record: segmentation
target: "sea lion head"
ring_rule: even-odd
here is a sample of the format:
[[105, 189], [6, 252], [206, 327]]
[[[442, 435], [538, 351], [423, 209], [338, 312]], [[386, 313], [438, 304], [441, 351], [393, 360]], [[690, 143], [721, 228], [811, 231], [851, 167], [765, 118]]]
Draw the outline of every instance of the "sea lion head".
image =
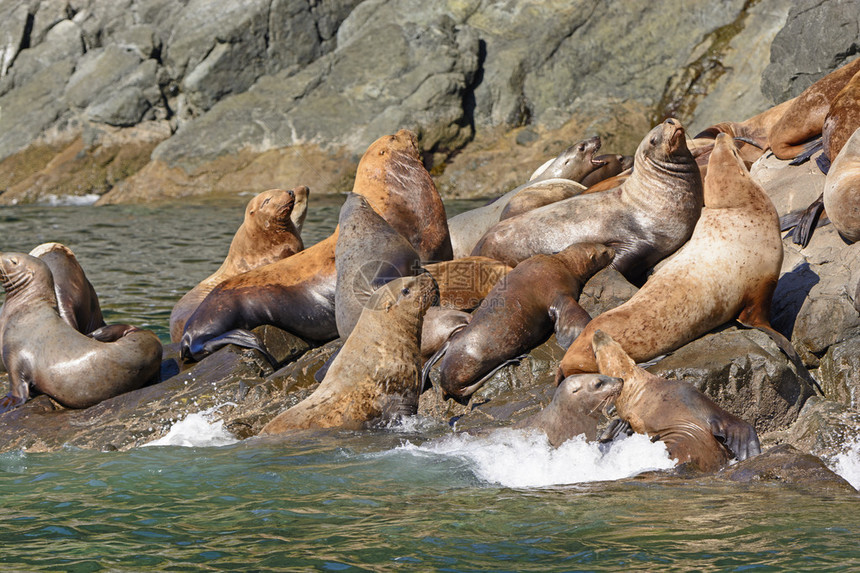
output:
[[46, 263], [40, 259], [27, 254], [12, 252], [0, 253], [0, 281], [6, 293], [7, 301], [16, 298], [21, 292], [28, 292], [34, 295], [42, 297], [56, 305], [56, 300], [52, 273]]
[[592, 339], [592, 347], [594, 351], [599, 371], [602, 373], [611, 373], [622, 378], [631, 375], [636, 369], [636, 364], [623, 349], [620, 344], [615, 341], [606, 333], [599, 329], [594, 332]]
[[641, 165], [647, 158], [653, 163], [679, 163], [678, 159], [693, 160], [686, 143], [685, 130], [680, 121], [671, 117], [652, 129], [641, 142], [636, 153], [635, 165]]
[[579, 182], [595, 169], [604, 166], [607, 162], [594, 156], [601, 146], [601, 141], [599, 135], [583, 140], [571, 146], [564, 151], [534, 178], [533, 182], [553, 178], [563, 178]]
[[613, 248], [599, 243], [575, 243], [561, 251], [557, 255], [573, 273], [582, 277], [581, 281], [584, 285], [594, 274], [609, 264], [615, 256], [615, 252]]
[[564, 412], [579, 420], [586, 417], [598, 420], [601, 414], [608, 417], [607, 410], [621, 392], [623, 385], [622, 379], [601, 374], [590, 373], [572, 375], [565, 378], [555, 390], [552, 401], [562, 408]]
[[246, 207], [245, 218], [247, 222], [264, 231], [292, 228], [291, 216], [296, 203], [296, 194], [294, 190], [270, 189], [259, 194], [250, 201]]
[[422, 316], [431, 305], [438, 304], [438, 285], [429, 272], [423, 272], [415, 276], [400, 277], [389, 282], [375, 291], [369, 300], [367, 306], [372, 309], [387, 312], [391, 312], [397, 309], [404, 309]]

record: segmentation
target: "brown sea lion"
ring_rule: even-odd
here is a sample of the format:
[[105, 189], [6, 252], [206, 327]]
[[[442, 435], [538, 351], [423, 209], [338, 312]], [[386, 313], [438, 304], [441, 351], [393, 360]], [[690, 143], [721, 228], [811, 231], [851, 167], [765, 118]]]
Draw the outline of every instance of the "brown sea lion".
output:
[[[220, 283], [204, 300], [186, 323], [181, 343], [183, 358], [197, 359], [227, 344], [232, 343], [264, 351], [258, 340], [249, 330], [263, 324], [271, 324], [307, 340], [321, 342], [337, 338], [337, 329], [334, 306], [336, 280], [335, 251], [339, 228], [331, 236], [291, 257], [263, 266]], [[376, 212], [409, 241], [424, 261], [450, 259], [450, 240], [441, 199], [432, 180], [421, 162], [415, 134], [402, 129], [396, 134], [379, 138], [367, 149], [358, 166], [353, 191], [365, 197]]]
[[600, 138], [594, 137], [578, 142], [563, 152], [556, 158], [545, 163], [534, 173], [529, 181], [502, 195], [484, 206], [461, 213], [448, 220], [455, 260], [469, 255], [477, 242], [485, 232], [499, 221], [502, 213], [512, 198], [522, 192], [535, 191], [559, 188], [569, 191], [580, 187], [570, 182], [576, 182], [602, 164], [595, 164], [594, 154], [600, 147]]
[[616, 410], [619, 417], [628, 422], [635, 432], [649, 435], [652, 439], [664, 442], [671, 457], [693, 469], [704, 472], [716, 472], [733, 457], [742, 460], [761, 453], [759, 440], [753, 426], [724, 410], [693, 386], [682, 381], [660, 378], [637, 366], [619, 344], [601, 330], [596, 330], [592, 342], [601, 374], [623, 379], [621, 392], [615, 399]]
[[633, 156], [627, 156], [616, 154], [611, 154], [607, 155], [601, 155], [594, 159], [604, 162], [604, 165], [596, 169], [581, 180], [581, 182], [586, 188], [590, 188], [600, 182], [617, 175], [629, 169], [633, 166], [634, 160]]
[[[715, 139], [718, 133], [725, 133], [736, 140], [741, 157], [748, 163], [753, 163], [765, 153], [770, 147], [770, 134], [773, 128], [781, 119], [788, 109], [792, 107], [796, 98], [783, 102], [741, 122], [722, 122], [709, 127], [695, 136], [694, 141], [702, 139]], [[700, 158], [704, 160], [709, 159], [709, 155], [703, 153]], [[740, 145], [741, 141], [749, 142], [749, 145]]]
[[476, 308], [498, 282], [504, 278], [511, 269], [508, 265], [487, 257], [471, 256], [438, 263], [425, 264], [423, 268], [432, 274], [439, 288], [439, 307], [448, 308], [462, 310], [472, 310]]
[[595, 318], [569, 348], [562, 359], [557, 380], [576, 373], [598, 371], [590, 339], [598, 328], [613, 337], [636, 362], [643, 362], [670, 351], [735, 318], [747, 325], [761, 328], [773, 335], [768, 321], [771, 300], [781, 269], [783, 249], [776, 210], [762, 188], [751, 178], [730, 137], [722, 132], [717, 137], [704, 187], [705, 207], [688, 243], [651, 276], [641, 289], [627, 302]]
[[499, 216], [499, 221], [504, 220], [535, 209], [550, 204], [579, 195], [585, 192], [585, 186], [579, 183], [562, 179], [553, 179], [541, 182], [524, 189], [511, 198]]
[[424, 315], [437, 295], [435, 283], [428, 272], [416, 276], [399, 278], [388, 283], [374, 292], [353, 331], [346, 341], [319, 386], [309, 397], [275, 417], [262, 429], [261, 434], [281, 434], [292, 430], [327, 428], [359, 429], [416, 413], [421, 386], [420, 377], [420, 340]]
[[376, 213], [364, 197], [354, 193], [350, 193], [341, 209], [338, 224], [339, 232], [335, 253], [335, 267], [338, 274], [335, 295], [335, 315], [339, 337], [344, 338], [348, 337], [358, 320], [362, 309], [376, 289], [395, 278], [414, 275], [420, 271], [421, 260], [412, 245], [384, 219]]
[[463, 328], [470, 322], [472, 317], [470, 313], [452, 308], [447, 308], [439, 306], [432, 306], [427, 311], [424, 317], [421, 340], [421, 348], [422, 364], [432, 357], [455, 332]]
[[832, 162], [850, 138], [860, 126], [860, 72], [859, 70], [836, 96], [831, 104], [822, 129], [822, 142], [825, 156]]
[[[440, 384], [445, 393], [459, 400], [466, 399], [482, 385], [486, 377], [507, 361], [515, 358], [544, 342], [555, 331], [557, 339], [563, 347], [570, 344], [590, 319], [590, 315], [577, 303], [581, 288], [595, 273], [609, 264], [614, 254], [612, 249], [599, 244], [585, 243], [573, 245], [554, 255], [537, 255], [524, 261], [510, 272], [490, 293], [474, 314], [468, 326], [456, 332], [440, 351]], [[428, 375], [433, 363], [431, 359], [424, 368], [424, 375]]]
[[2, 335], [2, 357], [9, 370], [10, 393], [0, 401], [0, 412], [21, 405], [29, 398], [31, 389], [48, 395], [64, 406], [72, 408], [85, 408], [122, 393], [136, 389], [157, 378], [160, 371], [162, 347], [155, 333], [130, 327], [125, 335], [111, 343], [100, 342], [75, 330], [59, 315], [52, 274], [45, 262], [29, 255], [18, 253], [1, 253], [0, 258], [0, 276], [6, 297], [0, 320]]
[[770, 147], [776, 157], [785, 160], [794, 158], [805, 150], [805, 145], [809, 140], [821, 135], [826, 117], [833, 101], [837, 95], [860, 69], [860, 56], [817, 81], [805, 90], [795, 99], [769, 133], [769, 141]]
[[860, 128], [857, 128], [834, 160], [826, 177], [823, 195], [823, 204], [829, 218], [841, 235], [851, 243], [860, 240]]
[[556, 388], [551, 402], [539, 412], [517, 424], [516, 428], [535, 428], [545, 433], [550, 444], [556, 448], [573, 437], [583, 435], [586, 440], [593, 441], [597, 439], [597, 426], [604, 416], [605, 409], [614, 402], [623, 387], [621, 379], [600, 374], [583, 374], [568, 377]]
[[203, 299], [222, 281], [242, 273], [293, 255], [304, 248], [299, 229], [306, 215], [309, 190], [305, 185], [288, 190], [271, 189], [258, 194], [247, 204], [243, 221], [233, 237], [226, 258], [218, 269], [185, 294], [173, 307], [170, 318], [170, 333], [172, 342], [178, 342], [181, 338], [185, 323]]
[[619, 187], [608, 191], [575, 197], [537, 209], [498, 223], [481, 238], [472, 254], [492, 257], [513, 266], [535, 254], [557, 252], [576, 242], [596, 242], [611, 246], [616, 252], [612, 265], [630, 280], [638, 279], [658, 261], [675, 251], [689, 238], [702, 207], [702, 183], [698, 167], [686, 146], [683, 128], [678, 120], [668, 119], [650, 131], [637, 148], [634, 171]]

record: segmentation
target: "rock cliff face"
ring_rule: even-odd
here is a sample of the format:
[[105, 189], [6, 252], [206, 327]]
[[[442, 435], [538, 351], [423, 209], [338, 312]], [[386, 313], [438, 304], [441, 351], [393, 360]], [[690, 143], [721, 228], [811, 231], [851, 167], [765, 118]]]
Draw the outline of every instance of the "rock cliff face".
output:
[[649, 2], [448, 0], [430, 3], [417, 0], [5, 0], [0, 11], [0, 204], [43, 200], [47, 194], [101, 196], [100, 202], [136, 201], [217, 191], [244, 191], [307, 184], [317, 193], [348, 191], [356, 161], [370, 141], [401, 128], [415, 129], [444, 194], [467, 196], [496, 194], [574, 141], [595, 133], [603, 136], [605, 151], [629, 153], [652, 123], [674, 114], [694, 131], [720, 119], [741, 120], [795, 94], [857, 52], [859, 1], [752, 1], [668, 0]]

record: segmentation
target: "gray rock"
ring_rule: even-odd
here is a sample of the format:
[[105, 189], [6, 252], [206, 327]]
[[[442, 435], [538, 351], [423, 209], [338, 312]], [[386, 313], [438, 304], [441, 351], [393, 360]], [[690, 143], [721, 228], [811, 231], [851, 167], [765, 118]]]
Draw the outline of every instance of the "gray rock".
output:
[[857, 16], [860, 12], [860, 0], [825, 1], [819, 0], [799, 0], [793, 6], [787, 17], [786, 24], [773, 40], [770, 51], [770, 64], [763, 73], [761, 83], [762, 91], [775, 104], [796, 96], [816, 81], [860, 54], [860, 21]]
[[65, 92], [65, 98], [68, 105], [77, 108], [85, 108], [95, 101], [100, 99], [105, 100], [105, 93], [115, 89], [124, 78], [138, 68], [142, 60], [136, 51], [125, 49], [113, 44], [102, 49], [91, 51], [81, 58], [77, 65], [74, 73], [68, 81]]
[[750, 167], [750, 173], [754, 180], [761, 185], [773, 203], [779, 215], [782, 216], [797, 210], [805, 209], [820, 196], [824, 188], [825, 177], [816, 164], [814, 159], [797, 166], [789, 165], [790, 161], [783, 161], [768, 153], [763, 156]]
[[813, 455], [802, 452], [786, 443], [772, 448], [760, 455], [749, 458], [723, 470], [715, 477], [736, 482], [748, 483], [777, 482], [781, 484], [806, 487], [815, 491], [837, 491], [856, 494], [854, 487], [843, 478], [828, 468], [824, 461]]
[[709, 396], [724, 409], [754, 425], [759, 433], [787, 428], [796, 420], [805, 402], [814, 393], [808, 384], [796, 374], [788, 360], [766, 334], [756, 330], [739, 330], [733, 326], [723, 330], [706, 335], [680, 348], [648, 369], [652, 373], [667, 378], [687, 381]]
[[614, 268], [608, 267], [595, 274], [584, 286], [580, 296], [579, 303], [589, 314], [593, 318], [624, 303], [632, 297], [639, 289], [625, 279], [623, 275]]
[[7, 92], [13, 85], [6, 77], [11, 67], [23, 46], [29, 41], [26, 36], [29, 13], [26, 3], [5, 3], [0, 9], [0, 96]]
[[821, 385], [825, 395], [830, 400], [838, 402], [847, 407], [860, 411], [860, 338], [853, 339], [830, 346], [822, 359], [818, 372]]
[[860, 441], [860, 412], [828, 399], [813, 397], [808, 400], [795, 424], [785, 432], [780, 433], [777, 437], [780, 441], [784, 441], [803, 451], [808, 452], [820, 457], [829, 463], [833, 463], [838, 455], [844, 453], [848, 445]]

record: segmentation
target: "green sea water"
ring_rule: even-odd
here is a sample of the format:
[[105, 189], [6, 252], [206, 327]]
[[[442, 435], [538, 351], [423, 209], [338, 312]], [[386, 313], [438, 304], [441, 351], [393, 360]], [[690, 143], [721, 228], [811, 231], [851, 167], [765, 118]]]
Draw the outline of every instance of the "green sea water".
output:
[[[235, 440], [225, 434], [214, 416], [191, 416], [175, 428], [170, 444], [117, 452], [66, 450], [54, 453], [12, 452], [0, 454], [0, 559], [3, 571], [390, 571], [860, 571], [860, 497], [766, 483], [749, 485], [697, 480], [634, 478], [635, 473], [665, 465], [667, 457], [647, 441], [623, 442], [609, 451], [581, 443], [568, 443], [556, 452], [536, 438], [507, 431], [474, 438], [455, 434], [445, 425], [415, 419], [408, 427], [362, 433], [312, 435], [289, 441]], [[58, 241], [72, 247], [98, 292], [108, 322], [129, 322], [156, 330], [165, 341], [170, 308], [183, 293], [218, 267], [250, 196], [142, 206], [29, 206], [0, 208], [0, 250], [28, 251], [41, 242]], [[311, 245], [334, 229], [342, 196], [312, 196], [303, 239]], [[857, 448], [839, 469], [848, 479], [860, 479]], [[467, 202], [449, 205], [453, 211], [476, 204]]]

